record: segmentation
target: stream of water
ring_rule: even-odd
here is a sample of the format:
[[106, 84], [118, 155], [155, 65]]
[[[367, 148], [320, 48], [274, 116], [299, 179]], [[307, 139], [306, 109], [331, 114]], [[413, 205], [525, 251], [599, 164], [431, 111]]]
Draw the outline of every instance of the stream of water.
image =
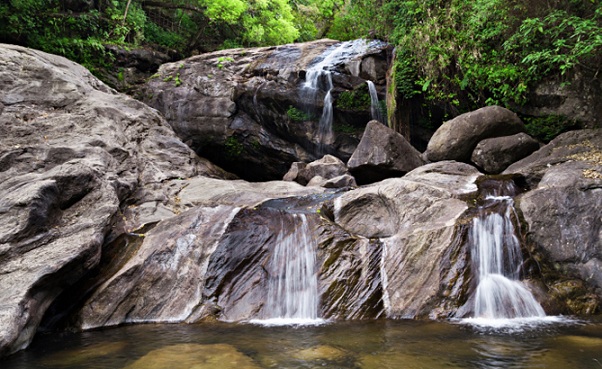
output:
[[477, 270], [478, 284], [476, 291], [473, 323], [483, 325], [493, 325], [514, 324], [513, 319], [527, 319], [531, 320], [544, 319], [546, 315], [542, 307], [520, 281], [521, 271], [523, 260], [521, 247], [513, 221], [516, 216], [513, 199], [516, 191], [512, 181], [506, 181], [483, 192], [484, 202], [479, 208], [477, 216], [473, 219], [469, 236], [472, 258]]
[[375, 120], [382, 123], [386, 123], [385, 118], [382, 111], [375, 85], [373, 82], [368, 80], [366, 82], [368, 86], [370, 98], [371, 98], [371, 119]]
[[308, 325], [323, 324], [323, 320], [318, 318], [318, 309], [319, 301], [316, 256], [317, 244], [310, 231], [306, 214], [292, 214], [291, 225], [282, 223], [281, 230], [276, 237], [276, 245], [267, 268], [268, 276], [268, 296], [266, 306], [263, 310], [261, 320], [253, 320], [250, 322], [265, 325], [284, 325], [295, 324]]

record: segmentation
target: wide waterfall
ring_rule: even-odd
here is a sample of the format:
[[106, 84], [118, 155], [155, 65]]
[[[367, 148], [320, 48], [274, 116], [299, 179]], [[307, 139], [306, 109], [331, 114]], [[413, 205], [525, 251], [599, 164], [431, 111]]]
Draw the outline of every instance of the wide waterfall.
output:
[[382, 111], [375, 85], [372, 81], [368, 80], [367, 83], [371, 100], [371, 119], [376, 120], [382, 123], [386, 123], [384, 115]]
[[516, 192], [509, 180], [504, 187], [488, 191], [484, 195], [484, 203], [479, 207], [477, 216], [473, 219], [469, 235], [469, 241], [474, 264], [477, 270], [478, 285], [476, 290], [474, 312], [475, 318], [488, 319], [503, 319], [544, 317], [545, 313], [543, 309], [533, 296], [519, 281], [521, 268], [523, 261], [520, 244], [513, 221], [516, 215], [512, 196]]
[[280, 232], [276, 235], [276, 244], [266, 269], [268, 276], [268, 293], [267, 302], [262, 312], [263, 320], [255, 320], [251, 322], [267, 325], [306, 324], [319, 324], [323, 322], [318, 316], [318, 306], [319, 302], [316, 258], [317, 244], [310, 231], [307, 218], [304, 214], [294, 214], [289, 219], [293, 224], [286, 224], [283, 219]]
[[369, 41], [361, 39], [341, 43], [325, 51], [320, 60], [308, 68], [306, 72], [306, 79], [302, 87], [302, 96], [313, 104], [319, 93], [324, 92], [323, 108], [316, 135], [316, 139], [318, 143], [318, 154], [325, 154], [325, 145], [331, 144], [333, 137], [332, 127], [333, 121], [333, 99], [331, 94], [333, 87], [332, 74], [336, 68], [338, 66], [365, 52], [371, 45], [378, 41]]

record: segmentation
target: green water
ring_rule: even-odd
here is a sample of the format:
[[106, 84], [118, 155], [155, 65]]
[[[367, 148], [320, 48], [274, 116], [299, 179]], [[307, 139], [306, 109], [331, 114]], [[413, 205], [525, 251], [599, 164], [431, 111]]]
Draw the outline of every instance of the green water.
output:
[[349, 368], [353, 369], [422, 368], [563, 368], [602, 368], [602, 319], [597, 319], [568, 323], [552, 323], [530, 328], [514, 329], [479, 329], [466, 325], [443, 322], [392, 321], [340, 322], [314, 327], [265, 327], [246, 324], [210, 323], [191, 325], [137, 325], [77, 333], [57, 333], [37, 336], [30, 348], [0, 362], [1, 369], [32, 368], [117, 368], [140, 369], [167, 368], [219, 368], [223, 369], [290, 368]]

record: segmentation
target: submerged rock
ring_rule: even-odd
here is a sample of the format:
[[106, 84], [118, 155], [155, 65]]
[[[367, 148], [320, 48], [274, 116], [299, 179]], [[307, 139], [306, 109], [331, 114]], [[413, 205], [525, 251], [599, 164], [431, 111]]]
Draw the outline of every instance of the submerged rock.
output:
[[249, 357], [239, 352], [235, 347], [225, 344], [208, 344], [204, 345], [200, 344], [185, 343], [166, 347], [154, 350], [126, 367], [126, 369], [167, 369], [171, 368], [194, 369], [212, 369], [216, 368], [225, 369], [259, 369], [260, 367]]

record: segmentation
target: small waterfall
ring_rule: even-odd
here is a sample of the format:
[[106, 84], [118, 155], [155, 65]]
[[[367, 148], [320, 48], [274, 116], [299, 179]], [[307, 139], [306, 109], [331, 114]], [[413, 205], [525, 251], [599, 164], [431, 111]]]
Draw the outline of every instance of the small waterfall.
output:
[[324, 91], [323, 109], [318, 126], [318, 130], [316, 138], [318, 142], [318, 154], [321, 155], [325, 154], [325, 146], [332, 143], [333, 135], [332, 129], [333, 117], [333, 101], [331, 93], [333, 87], [332, 74], [334, 69], [339, 65], [365, 52], [371, 44], [367, 40], [357, 40], [344, 42], [333, 48], [329, 48], [322, 56], [322, 59], [308, 68], [306, 72], [306, 79], [302, 87], [302, 96], [311, 102], [315, 101], [320, 91]]
[[491, 319], [503, 319], [544, 317], [545, 313], [543, 309], [533, 296], [519, 281], [520, 271], [523, 261], [519, 240], [516, 234], [512, 218], [515, 214], [514, 205], [512, 196], [516, 194], [512, 182], [508, 181], [503, 187], [486, 191], [484, 204], [478, 208], [478, 214], [472, 221], [469, 237], [473, 262], [476, 266], [478, 275], [478, 286], [476, 291], [474, 313], [476, 318]]
[[292, 214], [292, 224], [285, 224], [283, 219], [280, 233], [277, 235], [276, 244], [266, 269], [268, 273], [268, 293], [267, 302], [262, 313], [264, 320], [256, 320], [251, 322], [268, 325], [305, 324], [319, 324], [324, 321], [318, 318], [318, 306], [319, 302], [316, 257], [317, 244], [311, 235], [307, 219], [304, 214]]
[[386, 123], [385, 118], [383, 115], [379, 101], [377, 93], [376, 88], [373, 82], [367, 79], [366, 83], [367, 83], [371, 100], [371, 117], [372, 119], [382, 123]]

